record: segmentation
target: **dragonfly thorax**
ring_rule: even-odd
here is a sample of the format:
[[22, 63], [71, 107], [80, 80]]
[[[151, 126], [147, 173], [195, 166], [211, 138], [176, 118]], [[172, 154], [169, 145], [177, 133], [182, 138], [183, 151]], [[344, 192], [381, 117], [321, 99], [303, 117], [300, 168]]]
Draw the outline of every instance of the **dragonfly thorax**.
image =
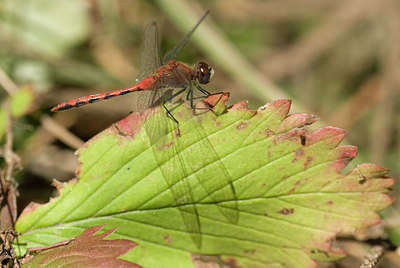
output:
[[202, 62], [199, 62], [196, 68], [196, 77], [200, 84], [206, 84], [210, 81], [214, 74], [214, 72], [213, 68], [206, 63]]

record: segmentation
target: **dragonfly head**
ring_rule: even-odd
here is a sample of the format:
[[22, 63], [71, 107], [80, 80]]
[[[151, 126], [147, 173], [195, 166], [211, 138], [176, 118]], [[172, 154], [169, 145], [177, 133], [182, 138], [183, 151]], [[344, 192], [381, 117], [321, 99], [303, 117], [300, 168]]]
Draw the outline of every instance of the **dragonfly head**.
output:
[[199, 62], [196, 68], [196, 76], [200, 84], [206, 84], [210, 81], [214, 74], [214, 72], [213, 68], [206, 63], [202, 62]]

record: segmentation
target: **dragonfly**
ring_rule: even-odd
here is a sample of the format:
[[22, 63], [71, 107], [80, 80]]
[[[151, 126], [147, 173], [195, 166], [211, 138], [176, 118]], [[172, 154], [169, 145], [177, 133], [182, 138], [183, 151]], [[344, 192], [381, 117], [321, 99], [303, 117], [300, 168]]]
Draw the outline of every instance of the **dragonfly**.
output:
[[[177, 125], [177, 129], [179, 133], [179, 123], [166, 106], [167, 103], [188, 89], [187, 98], [190, 102], [191, 108], [195, 110], [194, 103], [193, 85], [202, 93], [206, 96], [213, 95], [199, 86], [199, 84], [207, 84], [215, 74], [213, 68], [204, 62], [199, 62], [194, 69], [185, 64], [175, 60], [195, 30], [208, 14], [208, 11], [194, 27], [174, 48], [167, 52], [162, 61], [163, 65], [161, 63], [158, 51], [158, 31], [155, 22], [146, 29], [143, 50], [141, 54], [141, 65], [137, 79], [138, 83], [132, 86], [108, 92], [86, 96], [70, 100], [57, 105], [50, 110], [53, 112], [65, 110], [89, 104], [138, 91], [146, 91], [151, 94], [143, 94], [139, 101], [139, 109], [142, 110], [154, 106], [159, 99], [154, 98], [163, 89], [168, 89], [179, 88], [179, 90], [172, 95], [163, 98], [162, 105], [169, 116]], [[145, 95], [151, 95], [152, 98]]]
[[[236, 194], [230, 174], [220, 159], [206, 135], [200, 124], [195, 127], [201, 144], [196, 148], [202, 148], [202, 152], [198, 152], [199, 157], [191, 161], [186, 158], [194, 157], [187, 153], [182, 153], [183, 149], [179, 142], [180, 132], [179, 122], [168, 107], [171, 102], [186, 91], [186, 98], [194, 112], [196, 109], [194, 92], [196, 88], [205, 97], [219, 93], [210, 93], [200, 86], [209, 83], [214, 74], [213, 68], [205, 62], [201, 62], [192, 67], [176, 60], [178, 56], [194, 32], [208, 14], [208, 10], [192, 29], [180, 41], [177, 45], [166, 53], [161, 61], [159, 52], [158, 31], [156, 23], [151, 24], [145, 29], [141, 54], [139, 71], [136, 85], [108, 92], [73, 99], [57, 105], [50, 111], [62, 111], [133, 92], [141, 92], [138, 99], [138, 105], [139, 111], [162, 106], [165, 112], [164, 125], [159, 125], [160, 120], [154, 119], [156, 113], [141, 113], [144, 128], [147, 132], [156, 161], [176, 203], [187, 231], [190, 235], [197, 248], [201, 248], [202, 241], [201, 232], [201, 223], [197, 207], [188, 181], [189, 174], [193, 174], [200, 183], [202, 187], [209, 195], [227, 221], [235, 224], [238, 220], [238, 208]], [[171, 119], [175, 123], [177, 135], [171, 135], [171, 139], [177, 139], [173, 146], [166, 146], [166, 136], [170, 133], [168, 123]], [[214, 168], [204, 168], [212, 163]]]

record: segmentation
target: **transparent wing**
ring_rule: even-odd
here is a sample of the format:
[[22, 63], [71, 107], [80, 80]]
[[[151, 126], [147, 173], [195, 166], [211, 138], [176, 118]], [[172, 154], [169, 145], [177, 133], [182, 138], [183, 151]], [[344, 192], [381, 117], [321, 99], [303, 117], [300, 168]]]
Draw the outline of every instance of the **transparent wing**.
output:
[[[235, 189], [233, 183], [232, 177], [214, 148], [208, 137], [209, 133], [205, 133], [207, 128], [203, 127], [201, 118], [194, 116], [186, 123], [190, 125], [191, 135], [197, 135], [194, 139], [200, 143], [189, 150], [184, 150], [184, 155], [186, 159], [189, 159], [191, 173], [195, 175], [197, 179], [214, 204], [218, 205], [218, 209], [230, 223], [236, 224], [239, 218], [237, 198]], [[204, 111], [205, 116], [215, 116], [212, 112], [208, 111], [209, 112]]]
[[203, 16], [193, 28], [193, 29], [184, 36], [177, 45], [166, 53], [164, 57], [162, 62], [165, 64], [170, 61], [176, 59], [188, 41], [194, 32], [200, 24], [206, 17], [208, 15], [209, 11], [207, 11]]
[[187, 180], [188, 174], [188, 169], [184, 159], [182, 158], [178, 142], [179, 138], [176, 134], [176, 123], [168, 118], [165, 114], [162, 107], [159, 106], [151, 109], [159, 111], [152, 114], [153, 118], [152, 118], [144, 123], [149, 127], [145, 127], [146, 130], [153, 127], [153, 122], [163, 122], [162, 125], [167, 119], [167, 134], [163, 134], [160, 138], [152, 134], [149, 135], [152, 149], [157, 163], [168, 187], [176, 203], [176, 207], [180, 212], [185, 227], [184, 231], [190, 234], [190, 236], [197, 248], [201, 248], [202, 244], [201, 229], [198, 212], [192, 196], [191, 189]]
[[[197, 247], [201, 249], [201, 235], [200, 224], [197, 210], [194, 204], [190, 188], [186, 180], [187, 174], [186, 168], [183, 160], [176, 152], [177, 146], [167, 146], [167, 141], [173, 140], [176, 127], [176, 123], [167, 116], [166, 112], [162, 106], [164, 102], [172, 93], [173, 89], [161, 88], [156, 83], [153, 90], [142, 91], [138, 99], [138, 108], [143, 111], [141, 118], [144, 123], [144, 128], [147, 133], [156, 161], [179, 210], [187, 232], [190, 233], [192, 239]], [[158, 32], [156, 24], [152, 23], [146, 28], [141, 55], [141, 63], [138, 76], [139, 81], [151, 75], [159, 75], [155, 72], [161, 65], [158, 43]]]
[[[156, 71], [161, 65], [159, 49], [158, 28], [154, 21], [145, 28], [142, 47], [141, 46], [140, 65], [138, 75], [138, 80], [140, 81], [149, 76], [156, 75]], [[142, 91], [139, 96], [137, 105], [139, 110], [143, 111], [149, 108], [158, 106], [163, 103], [161, 99], [163, 94], [161, 89], [155, 84], [153, 90]], [[166, 125], [161, 125], [154, 120], [149, 120], [152, 116], [152, 112], [143, 114], [142, 121], [147, 122], [146, 126], [149, 137], [160, 137], [166, 134]]]
[[137, 79], [140, 81], [149, 76], [154, 74], [157, 69], [161, 66], [161, 63], [159, 49], [158, 30], [155, 21], [146, 27], [144, 33], [143, 42], [141, 50], [140, 66]]

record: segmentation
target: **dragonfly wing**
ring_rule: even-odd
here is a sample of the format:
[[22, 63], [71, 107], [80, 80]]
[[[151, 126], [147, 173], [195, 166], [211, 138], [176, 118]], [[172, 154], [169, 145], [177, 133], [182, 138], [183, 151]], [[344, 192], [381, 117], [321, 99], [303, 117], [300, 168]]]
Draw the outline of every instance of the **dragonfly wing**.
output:
[[138, 74], [138, 82], [149, 76], [154, 74], [157, 69], [161, 66], [161, 63], [159, 49], [158, 30], [157, 26], [155, 22], [153, 22], [146, 27], [144, 33], [142, 48], [141, 49], [140, 66]]
[[[141, 47], [140, 65], [138, 75], [138, 80], [140, 81], [149, 76], [154, 75], [156, 71], [161, 65], [160, 55], [159, 50], [158, 29], [155, 21], [146, 27], [144, 33], [142, 48]], [[143, 111], [151, 107], [154, 107], [161, 104], [158, 102], [162, 94], [161, 90], [154, 85], [154, 89], [150, 90], [142, 91], [138, 98], [137, 106], [140, 111]], [[156, 120], [148, 120], [152, 117], [153, 113], [149, 112], [142, 115], [142, 121], [147, 123], [145, 124], [147, 133], [154, 137], [160, 137], [166, 133], [166, 127], [156, 123]]]
[[[222, 215], [231, 223], [236, 224], [239, 218], [237, 198], [232, 177], [219, 156], [208, 137], [209, 133], [207, 134], [199, 118], [195, 116], [193, 116], [188, 123], [193, 130], [191, 135], [195, 135], [198, 136], [194, 139], [199, 143], [194, 146], [184, 150], [186, 159], [189, 159], [191, 173], [194, 174], [204, 190], [218, 208]], [[209, 111], [208, 114], [213, 115]]]
[[165, 55], [162, 62], [165, 64], [172, 60], [175, 60], [178, 56], [188, 41], [189, 39], [200, 24], [205, 18], [208, 15], [209, 11], [207, 11], [194, 27], [193, 27], [191, 31], [186, 34], [175, 47], [168, 51]]
[[[144, 125], [148, 136], [152, 144], [159, 139], [164, 136], [168, 135], [168, 122], [169, 120], [165, 114], [164, 110], [157, 113], [159, 110], [155, 107], [162, 107], [165, 97], [170, 94], [168, 90], [159, 89], [157, 90], [149, 90], [141, 92], [138, 98], [138, 109], [141, 111], [151, 108], [141, 115], [141, 120], [146, 123]], [[160, 115], [166, 118], [159, 118]], [[166, 140], [166, 137], [162, 138]]]
[[[138, 100], [138, 108], [143, 111], [141, 118], [150, 141], [154, 156], [167, 185], [175, 201], [180, 213], [187, 232], [189, 233], [197, 248], [201, 248], [202, 241], [201, 236], [200, 224], [197, 210], [194, 204], [189, 185], [185, 179], [187, 176], [186, 168], [183, 160], [179, 155], [177, 146], [167, 146], [167, 143], [175, 138], [176, 123], [168, 118], [164, 110], [160, 111], [164, 102], [172, 93], [172, 89], [166, 89], [158, 88], [154, 85], [155, 89], [151, 90], [142, 91]], [[158, 75], [154, 72], [161, 66], [158, 43], [158, 32], [156, 24], [152, 23], [146, 28], [142, 50], [141, 61], [138, 77], [139, 81], [151, 75]]]
[[[158, 106], [150, 109], [155, 111], [144, 123], [146, 131], [150, 140], [152, 151], [161, 173], [175, 202], [175, 206], [180, 212], [185, 229], [181, 230], [190, 234], [190, 236], [197, 248], [201, 248], [202, 243], [200, 222], [197, 209], [195, 205], [187, 179], [188, 175], [186, 162], [182, 157], [178, 142], [179, 137], [176, 136], [176, 123], [168, 118], [163, 110], [163, 106]], [[165, 125], [167, 129], [163, 129]]]

